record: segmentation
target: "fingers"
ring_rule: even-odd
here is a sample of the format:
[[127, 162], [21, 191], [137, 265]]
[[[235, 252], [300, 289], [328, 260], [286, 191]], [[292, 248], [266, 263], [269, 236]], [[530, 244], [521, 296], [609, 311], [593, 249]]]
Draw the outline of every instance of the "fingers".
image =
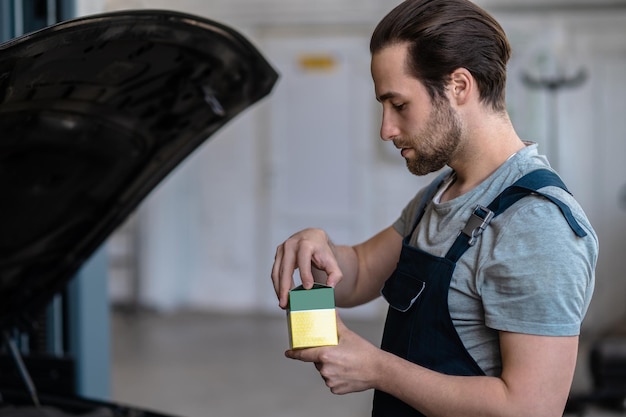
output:
[[300, 360], [298, 361], [316, 363], [316, 368], [320, 362], [320, 352], [322, 348], [309, 348], [305, 349], [286, 350], [285, 356], [291, 359]]
[[[294, 281], [293, 276], [296, 269], [300, 269], [301, 272], [309, 270], [310, 282], [303, 282], [306, 288], [311, 288], [313, 284], [313, 278], [310, 272], [310, 252], [305, 248], [301, 248], [300, 242], [302, 238], [295, 234], [277, 247], [274, 264], [272, 270], [272, 279], [275, 291], [279, 299], [279, 306], [284, 309], [288, 307], [288, 302], [289, 290], [294, 287]], [[306, 259], [308, 256], [309, 262], [302, 267], [298, 258], [302, 258]]]
[[323, 269], [327, 276], [326, 285], [333, 287], [344, 277], [341, 270], [333, 253], [330, 251], [320, 256], [316, 256], [314, 259], [314, 264], [319, 265], [319, 269]]
[[333, 286], [342, 279], [342, 274], [334, 254], [332, 246], [325, 232], [319, 229], [306, 229], [293, 235], [277, 247], [271, 274], [273, 285], [279, 300], [279, 306], [284, 309], [288, 307], [288, 300], [289, 290], [294, 287], [294, 280], [293, 276], [296, 269], [300, 271], [300, 277], [303, 287], [309, 290], [314, 285], [315, 279], [313, 270], [322, 270], [327, 277], [327, 284]]
[[338, 264], [337, 259], [336, 249], [333, 243], [328, 240], [329, 255], [327, 259], [320, 259], [315, 261], [323, 265], [324, 265], [324, 269], [327, 275], [327, 279], [326, 284], [334, 288], [338, 282], [343, 278], [343, 273]]
[[313, 363], [326, 385], [333, 394], [344, 394], [352, 392], [358, 392], [374, 388], [378, 377], [376, 370], [375, 352], [380, 351], [368, 342], [349, 330], [337, 314], [337, 322], [340, 339], [338, 345], [285, 351], [285, 356], [299, 361]]
[[314, 281], [312, 270], [313, 257], [316, 250], [315, 244], [308, 240], [302, 239], [294, 243], [293, 249], [289, 248], [296, 256], [296, 266], [300, 273], [300, 277], [302, 284], [305, 289], [309, 289], [313, 287]]
[[311, 271], [311, 259], [313, 250], [309, 244], [306, 244], [307, 241], [297, 233], [285, 241], [277, 250], [277, 256], [280, 252], [280, 257], [279, 262], [275, 262], [275, 267], [277, 264], [277, 277], [272, 279], [277, 281], [278, 287], [279, 304], [282, 308], [286, 308], [288, 304], [288, 300], [289, 290], [295, 286], [293, 276], [296, 269], [300, 270], [300, 276], [302, 283], [305, 288], [309, 289], [313, 286], [314, 280]]
[[348, 330], [346, 326], [340, 317], [339, 312], [340, 311], [336, 311], [336, 316], [337, 330], [340, 335], [344, 330]]
[[285, 257], [284, 243], [277, 247], [274, 264], [273, 264], [271, 276], [274, 288], [279, 300], [279, 306], [284, 309], [288, 307], [288, 295], [289, 291], [293, 286], [293, 274], [295, 270], [295, 264]]
[[338, 368], [331, 358], [334, 356], [330, 351], [335, 347], [323, 347], [321, 348], [313, 348], [294, 350], [289, 350], [284, 353], [287, 357], [305, 362], [313, 363], [326, 385], [333, 394], [343, 394], [353, 392], [345, 382], [341, 374], [337, 372]]

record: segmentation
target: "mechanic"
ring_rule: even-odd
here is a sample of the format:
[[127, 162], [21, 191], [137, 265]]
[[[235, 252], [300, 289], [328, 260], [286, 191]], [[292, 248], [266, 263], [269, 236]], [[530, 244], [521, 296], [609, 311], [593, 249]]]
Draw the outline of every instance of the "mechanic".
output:
[[519, 139], [505, 107], [506, 65], [512, 50], [499, 22], [468, 0], [406, 0], [393, 9], [377, 26], [370, 40], [371, 68], [376, 97], [383, 109], [380, 137], [398, 148], [410, 172], [417, 176], [442, 171], [430, 185], [416, 193], [393, 224], [362, 243], [351, 246], [335, 245], [324, 230], [311, 228], [300, 231], [278, 246], [271, 275], [281, 308], [286, 308], [296, 268], [306, 289], [319, 282], [335, 287], [336, 302], [341, 308], [363, 304], [382, 296], [390, 303], [380, 349], [347, 328], [338, 316], [339, 345], [287, 351], [287, 357], [313, 363], [333, 394], [342, 394], [375, 389], [372, 416], [498, 416], [562, 416], [575, 370], [580, 329], [593, 292], [599, 241], [584, 212], [534, 143]]

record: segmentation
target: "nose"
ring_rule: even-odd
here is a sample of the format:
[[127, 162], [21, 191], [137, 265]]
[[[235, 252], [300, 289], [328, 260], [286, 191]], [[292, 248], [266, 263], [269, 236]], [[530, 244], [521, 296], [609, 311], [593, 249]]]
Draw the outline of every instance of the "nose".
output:
[[380, 136], [382, 140], [386, 141], [390, 141], [399, 136], [399, 130], [397, 124], [389, 114], [385, 111], [383, 111], [382, 119], [381, 123]]

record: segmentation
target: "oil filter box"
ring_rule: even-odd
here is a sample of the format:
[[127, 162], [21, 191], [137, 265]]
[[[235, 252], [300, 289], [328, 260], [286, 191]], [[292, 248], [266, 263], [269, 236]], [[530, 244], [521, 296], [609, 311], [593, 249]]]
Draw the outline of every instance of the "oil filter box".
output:
[[338, 344], [337, 328], [334, 295], [334, 288], [320, 284], [314, 284], [313, 288], [307, 290], [301, 285], [289, 291], [289, 308], [287, 312], [290, 341], [290, 345], [292, 349], [334, 345]]

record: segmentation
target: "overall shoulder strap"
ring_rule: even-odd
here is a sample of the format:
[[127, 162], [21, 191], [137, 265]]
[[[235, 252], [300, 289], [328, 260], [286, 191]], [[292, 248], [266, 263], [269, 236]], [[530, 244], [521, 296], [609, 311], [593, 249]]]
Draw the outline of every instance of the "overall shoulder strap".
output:
[[476, 207], [465, 227], [461, 232], [445, 257], [455, 263], [467, 249], [475, 244], [476, 240], [488, 225], [490, 221], [522, 198], [530, 194], [538, 194], [548, 199], [559, 207], [570, 227], [578, 237], [583, 237], [587, 234], [573, 216], [571, 210], [565, 203], [553, 196], [537, 191], [548, 186], [556, 186], [571, 194], [558, 175], [548, 169], [538, 169], [525, 175], [504, 190], [486, 207], [480, 205]]
[[521, 178], [502, 192], [487, 208], [494, 212], [494, 216], [497, 216], [521, 198], [532, 193], [538, 194], [548, 199], [558, 206], [571, 228], [577, 236], [582, 237], [586, 236], [586, 233], [575, 219], [570, 209], [565, 203], [553, 196], [537, 191], [542, 188], [549, 186], [556, 186], [571, 194], [558, 175], [551, 171], [546, 169], [541, 169], [530, 172]]

